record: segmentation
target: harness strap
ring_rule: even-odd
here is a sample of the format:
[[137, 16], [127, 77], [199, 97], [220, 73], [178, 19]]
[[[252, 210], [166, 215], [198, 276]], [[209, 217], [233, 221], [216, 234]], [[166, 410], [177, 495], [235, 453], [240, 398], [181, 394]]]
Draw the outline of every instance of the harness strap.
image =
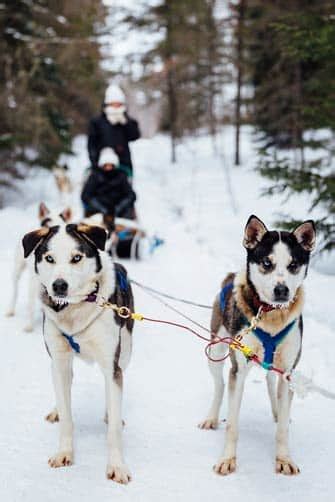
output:
[[226, 284], [222, 289], [220, 293], [220, 304], [221, 310], [223, 313], [226, 305], [226, 298], [229, 291], [233, 289], [233, 282]]
[[127, 291], [128, 289], [128, 281], [127, 277], [122, 271], [120, 268], [116, 268], [116, 275], [119, 286], [122, 291]]
[[80, 353], [80, 347], [79, 343], [75, 342], [73, 336], [62, 333], [62, 335], [68, 342], [71, 347], [76, 353]]
[[[273, 363], [274, 355], [277, 347], [284, 339], [289, 333], [295, 324], [297, 319], [295, 319], [283, 329], [278, 333], [274, 336], [258, 327], [256, 327], [251, 331], [258, 339], [262, 343], [264, 350], [264, 358], [262, 364], [265, 368], [270, 368]], [[232, 290], [233, 286], [233, 282], [230, 282], [223, 287], [220, 293], [220, 305], [222, 313], [224, 312], [226, 305], [228, 292]]]
[[282, 342], [292, 329], [296, 322], [296, 318], [284, 328], [280, 332], [273, 336], [267, 332], [258, 327], [255, 328], [252, 333], [255, 335], [262, 344], [264, 349], [264, 355], [263, 364], [270, 366], [273, 364], [274, 354], [278, 345]]

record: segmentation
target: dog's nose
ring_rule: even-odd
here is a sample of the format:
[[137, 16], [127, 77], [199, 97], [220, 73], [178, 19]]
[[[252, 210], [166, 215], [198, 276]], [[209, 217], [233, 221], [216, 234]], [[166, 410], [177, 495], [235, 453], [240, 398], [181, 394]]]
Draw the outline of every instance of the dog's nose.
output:
[[282, 301], [284, 302], [288, 300], [289, 296], [289, 288], [284, 284], [277, 284], [274, 289], [274, 295], [275, 301]]
[[68, 289], [68, 285], [66, 281], [62, 279], [58, 279], [53, 282], [52, 287], [55, 294], [60, 295], [64, 295], [66, 294]]

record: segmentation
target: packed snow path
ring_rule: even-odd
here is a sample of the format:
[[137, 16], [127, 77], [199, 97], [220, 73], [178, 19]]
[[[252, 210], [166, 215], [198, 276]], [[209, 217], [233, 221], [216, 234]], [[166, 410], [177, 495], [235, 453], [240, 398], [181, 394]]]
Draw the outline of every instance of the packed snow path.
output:
[[[196, 424], [206, 416], [212, 391], [212, 385], [201, 342], [185, 332], [173, 328], [137, 322], [135, 329], [133, 357], [125, 378], [124, 407], [124, 439], [126, 459], [134, 479], [127, 487], [106, 480], [106, 426], [103, 421], [104, 409], [103, 379], [98, 368], [75, 361], [73, 403], [75, 429], [75, 464], [69, 468], [51, 469], [46, 462], [57, 447], [58, 427], [42, 420], [54, 403], [49, 359], [42, 340], [40, 314], [33, 334], [23, 332], [26, 298], [25, 279], [22, 284], [17, 317], [1, 319], [2, 361], [0, 367], [1, 405], [0, 456], [0, 499], [5, 502], [94, 501], [186, 501], [199, 502], [216, 500], [235, 501], [333, 501], [334, 427], [335, 403], [315, 395], [304, 400], [294, 399], [291, 428], [292, 457], [301, 468], [301, 475], [292, 479], [274, 473], [275, 429], [266, 392], [263, 370], [254, 368], [247, 382], [241, 412], [238, 469], [234, 475], [222, 478], [212, 473], [212, 467], [223, 449], [224, 424], [216, 431], [201, 431]], [[231, 209], [221, 159], [212, 157], [210, 142], [206, 138], [188, 142], [179, 152], [179, 163], [172, 167], [168, 160], [168, 141], [163, 137], [139, 141], [133, 148], [136, 170], [136, 189], [139, 195], [138, 210], [144, 225], [165, 239], [165, 243], [152, 258], [136, 263], [125, 263], [131, 276], [144, 283], [173, 294], [210, 304], [226, 272], [237, 269], [243, 264], [242, 231], [248, 215], [256, 212], [270, 227], [281, 207], [279, 199], [260, 199], [258, 195], [262, 180], [250, 170], [254, 159], [247, 132], [243, 135], [245, 167], [230, 170], [232, 186], [237, 203], [237, 215]], [[300, 369], [328, 388], [335, 390], [333, 338], [335, 315], [330, 292], [334, 290], [334, 277], [320, 275], [312, 269], [306, 284], [307, 293], [303, 355]], [[41, 198], [55, 206], [56, 197], [51, 178], [42, 176], [30, 184], [35, 202], [25, 210], [8, 208], [0, 213], [1, 228], [0, 243], [2, 285], [1, 296], [4, 313], [9, 299], [13, 253], [17, 240], [25, 231], [36, 227], [36, 204]], [[179, 317], [134, 287], [137, 310], [149, 316], [180, 321]], [[72, 177], [78, 184], [87, 163], [84, 138], [79, 138], [75, 145], [77, 156], [70, 159]], [[182, 310], [203, 323], [209, 323], [209, 311], [184, 306]], [[285, 211], [294, 213], [305, 201], [288, 202]], [[225, 398], [221, 413], [222, 421], [226, 415], [227, 403]], [[79, 187], [72, 203], [78, 206]], [[228, 130], [225, 140], [227, 148], [231, 143]]]

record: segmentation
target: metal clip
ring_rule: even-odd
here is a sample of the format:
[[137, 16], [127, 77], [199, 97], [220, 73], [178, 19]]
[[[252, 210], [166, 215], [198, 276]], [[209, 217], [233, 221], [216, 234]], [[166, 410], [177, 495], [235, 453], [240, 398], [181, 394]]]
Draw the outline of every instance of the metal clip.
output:
[[120, 317], [124, 319], [129, 319], [131, 316], [131, 312], [129, 308], [125, 306], [120, 306], [122, 307], [119, 307], [117, 312], [119, 316]]

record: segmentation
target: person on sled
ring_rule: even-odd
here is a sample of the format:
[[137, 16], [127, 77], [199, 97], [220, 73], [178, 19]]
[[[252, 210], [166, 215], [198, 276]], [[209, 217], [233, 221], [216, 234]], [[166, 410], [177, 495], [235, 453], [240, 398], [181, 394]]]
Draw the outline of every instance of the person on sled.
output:
[[136, 199], [136, 195], [129, 181], [123, 166], [119, 161], [118, 157], [112, 148], [107, 147], [101, 150], [100, 155], [99, 164], [97, 168], [93, 169], [84, 186], [81, 196], [84, 207], [85, 217], [91, 216], [97, 213], [101, 213], [105, 216], [118, 217], [133, 219], [135, 218], [135, 209], [134, 204]]
[[106, 89], [102, 113], [90, 121], [88, 135], [88, 151], [92, 169], [97, 169], [99, 164], [99, 157], [102, 150], [106, 147], [112, 147], [118, 156], [120, 163], [127, 172], [129, 178], [131, 179], [133, 174], [133, 166], [128, 142], [136, 140], [140, 137], [140, 133], [137, 121], [130, 117], [127, 112], [125, 95], [120, 87], [112, 84]]

